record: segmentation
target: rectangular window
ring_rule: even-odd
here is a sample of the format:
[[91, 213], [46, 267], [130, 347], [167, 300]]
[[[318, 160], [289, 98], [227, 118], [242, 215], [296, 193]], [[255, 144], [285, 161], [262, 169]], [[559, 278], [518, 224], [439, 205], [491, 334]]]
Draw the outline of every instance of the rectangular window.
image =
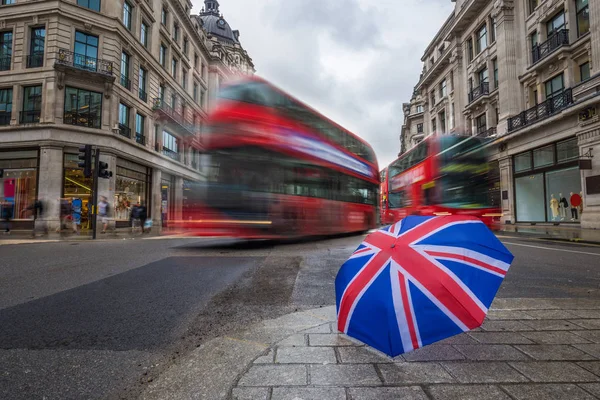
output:
[[578, 37], [579, 37], [589, 32], [590, 28], [590, 24], [589, 9], [588, 0], [576, 0], [576, 11], [577, 27]]
[[486, 114], [484, 113], [477, 117], [476, 118], [476, 124], [477, 134], [481, 134], [485, 132], [487, 129], [487, 125]]
[[10, 88], [8, 89], [0, 89], [0, 126], [5, 125], [9, 125], [10, 123], [12, 111], [12, 102], [13, 92]]
[[0, 3], [0, 5], [7, 5], [16, 4], [16, 0], [1, 0]]
[[471, 38], [470, 37], [467, 41], [467, 58], [470, 63], [472, 61], [474, 56], [473, 51], [473, 42]]
[[168, 12], [166, 8], [163, 7], [161, 11], [161, 24], [165, 26], [167, 25]]
[[121, 64], [121, 85], [129, 90], [131, 87], [129, 76], [129, 67], [130, 57], [127, 53], [123, 52], [122, 51]]
[[173, 38], [175, 42], [178, 42], [179, 34], [179, 26], [176, 22], [173, 26]]
[[437, 129], [436, 119], [434, 117], [431, 121], [432, 129], [432, 133], [435, 133]]
[[138, 94], [140, 99], [144, 101], [147, 101], [146, 85], [147, 85], [147, 71], [143, 68], [140, 67], [139, 71], [138, 82], [139, 92]]
[[131, 130], [129, 126], [130, 114], [130, 108], [123, 103], [119, 103], [119, 133], [123, 136], [130, 138], [131, 136]]
[[494, 43], [496, 40], [496, 22], [495, 18], [492, 17], [490, 20], [491, 24], [491, 32], [490, 43]]
[[178, 142], [177, 138], [173, 135], [166, 131], [163, 131], [163, 148], [168, 151], [176, 153], [178, 153]]
[[77, 4], [80, 6], [90, 9], [94, 11], [100, 12], [100, 0], [77, 0]]
[[187, 77], [188, 71], [186, 69], [182, 69], [182, 86], [184, 90], [187, 90]]
[[23, 99], [23, 111], [21, 112], [20, 123], [36, 123], [40, 121], [41, 110], [42, 94], [42, 88], [41, 84], [36, 86], [30, 86], [24, 88]]
[[184, 38], [183, 45], [183, 51], [186, 56], [188, 55], [188, 39], [186, 38]]
[[478, 72], [478, 76], [479, 82], [480, 85], [484, 83], [489, 82], [489, 77], [488, 70], [486, 67]]
[[84, 126], [97, 129], [101, 129], [102, 108], [102, 93], [93, 92], [88, 90], [66, 87], [65, 90], [65, 101], [63, 121], [66, 124]]
[[172, 71], [171, 71], [173, 78], [177, 79], [177, 66], [178, 62], [177, 59], [173, 58], [172, 61]]
[[535, 9], [538, 5], [539, 4], [539, 0], [529, 0], [529, 14], [533, 13]]
[[431, 99], [431, 104], [432, 106], [435, 105], [436, 101], [435, 91], [432, 91], [430, 95]]
[[539, 168], [552, 165], [554, 164], [554, 145], [550, 145], [544, 147], [533, 150], [533, 168]]
[[468, 89], [470, 93], [473, 89], [473, 78], [469, 78], [468, 81]]
[[123, 14], [122, 19], [123, 17], [123, 23], [127, 29], [131, 30], [131, 26], [132, 6], [126, 0], [123, 4]]
[[477, 35], [477, 44], [476, 42], [477, 48], [476, 46], [477, 53], [479, 53], [487, 48], [487, 25], [485, 24], [478, 30]]
[[499, 86], [498, 73], [498, 64], [497, 59], [495, 59], [493, 60], [494, 76], [494, 87], [496, 90]]
[[582, 64], [579, 66], [580, 76], [580, 81], [584, 81], [590, 78], [590, 67], [589, 62], [585, 62], [587, 63]]
[[422, 113], [423, 111], [423, 107], [422, 105], [418, 105], [416, 108], [416, 112], [418, 113]]
[[165, 90], [165, 89], [164, 85], [160, 84], [158, 90], [158, 99], [160, 100], [161, 104], [164, 102]]
[[13, 36], [13, 32], [0, 32], [0, 71], [10, 70], [11, 66], [12, 56]]
[[200, 106], [204, 108], [205, 106], [205, 91], [201, 89], [200, 94]]
[[142, 43], [144, 47], [148, 47], [148, 29], [149, 31], [148, 24], [144, 21], [142, 21], [140, 29], [140, 42]]
[[440, 119], [440, 124], [441, 132], [444, 133], [446, 132], [446, 116], [445, 111], [443, 111], [438, 114], [439, 121]]
[[79, 68], [93, 71], [97, 71], [98, 45], [99, 41], [98, 36], [90, 35], [76, 30], [74, 50], [75, 56], [74, 64]]
[[46, 32], [45, 27], [36, 27], [31, 29], [30, 46], [30, 52], [27, 58], [27, 68], [34, 68], [43, 66], [44, 55], [45, 45], [45, 40]]
[[196, 83], [194, 83], [193, 90], [193, 97], [194, 101], [198, 102], [198, 84]]
[[531, 170], [532, 169], [532, 165], [531, 152], [527, 152], [515, 156], [514, 159], [514, 167], [515, 173]]
[[418, 125], [417, 123], [417, 133], [423, 133], [423, 123], [419, 123]]
[[163, 68], [165, 67], [166, 57], [166, 53], [167, 49], [165, 45], [161, 43], [160, 47], [159, 56], [159, 62]]
[[176, 94], [172, 94], [171, 99], [171, 107], [174, 111], [176, 108], [177, 100], [177, 96]]
[[547, 37], [549, 38], [557, 32], [563, 29], [565, 29], [566, 25], [566, 23], [564, 11], [562, 11], [556, 15], [546, 23], [547, 33]]
[[546, 100], [562, 93], [564, 89], [564, 85], [563, 74], [560, 74], [549, 80], [545, 82], [546, 96]]
[[561, 163], [562, 162], [570, 161], [579, 158], [579, 149], [576, 138], [570, 139], [557, 143], [557, 162]]
[[194, 67], [197, 71], [198, 70], [199, 60], [198, 54], [197, 56], [195, 53], [194, 58]]
[[447, 94], [447, 81], [444, 79], [439, 85], [440, 97], [445, 97]]
[[135, 129], [136, 137], [141, 136], [143, 137], [145, 133], [145, 128], [144, 130], [145, 122], [145, 116], [142, 115], [138, 113], [136, 113], [136, 124]]
[[451, 130], [454, 129], [455, 123], [455, 105], [453, 101], [451, 104], [450, 112], [449, 127]]

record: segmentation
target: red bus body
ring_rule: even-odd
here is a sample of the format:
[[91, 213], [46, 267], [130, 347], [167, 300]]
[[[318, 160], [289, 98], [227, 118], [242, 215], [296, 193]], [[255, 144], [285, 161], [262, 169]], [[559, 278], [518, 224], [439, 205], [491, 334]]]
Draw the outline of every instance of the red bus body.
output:
[[[497, 228], [502, 214], [500, 209], [484, 199], [488, 194], [490, 186], [483, 172], [487, 167], [487, 161], [480, 155], [474, 160], [448, 157], [444, 159], [444, 149], [441, 145], [443, 138], [431, 137], [422, 143], [427, 149], [420, 157], [410, 153], [418, 151], [416, 147], [396, 160], [387, 167], [385, 177], [381, 182], [386, 188], [386, 199], [382, 201], [381, 222], [385, 225], [391, 224], [409, 215], [466, 215], [478, 217], [489, 227], [493, 229]], [[482, 145], [476, 142], [480, 139], [469, 137], [454, 137], [455, 142], [468, 141], [469, 153], [483, 154]], [[464, 194], [463, 198], [458, 197], [454, 202], [447, 201], [448, 193], [457, 188]], [[412, 158], [419, 162], [407, 163], [407, 159]], [[463, 171], [455, 178], [456, 174], [447, 171]], [[394, 169], [398, 169], [402, 171], [394, 175]], [[477, 196], [477, 202], [472, 201]]]
[[[252, 77], [232, 85], [208, 118], [208, 131], [204, 135], [202, 144], [214, 174], [207, 184], [199, 183], [197, 188], [191, 188], [186, 195], [191, 200], [184, 204], [182, 220], [175, 223], [176, 227], [196, 236], [220, 236], [250, 238], [277, 238], [335, 234], [367, 230], [377, 226], [378, 169], [374, 153], [368, 144], [285, 93], [259, 78]], [[350, 144], [344, 147], [308, 124], [289, 116], [295, 112], [310, 113], [310, 121], [325, 125]], [[356, 154], [365, 153], [368, 160]]]

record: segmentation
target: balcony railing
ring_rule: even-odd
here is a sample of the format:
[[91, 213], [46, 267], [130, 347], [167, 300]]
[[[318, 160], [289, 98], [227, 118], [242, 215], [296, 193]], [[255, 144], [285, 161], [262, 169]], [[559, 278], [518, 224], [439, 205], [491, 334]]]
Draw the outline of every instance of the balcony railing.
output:
[[63, 65], [83, 70], [97, 73], [109, 76], [113, 76], [113, 66], [111, 61], [99, 59], [79, 54], [77, 54], [65, 49], [59, 49], [57, 57], [56, 64]]
[[30, 55], [28, 55], [26, 60], [27, 66], [27, 68], [35, 68], [42, 67], [43, 65], [44, 59], [44, 55], [43, 51], [38, 53], [34, 53]]
[[135, 139], [137, 143], [145, 146], [146, 142], [145, 137], [143, 134], [138, 134], [136, 133]]
[[544, 119], [548, 118], [554, 114], [569, 107], [573, 102], [572, 89], [568, 88], [561, 93], [550, 98], [543, 102], [508, 119], [508, 131], [510, 132], [535, 123]]
[[131, 129], [126, 125], [119, 123], [119, 134], [127, 138], [131, 138]]
[[535, 64], [549, 55], [561, 47], [565, 45], [569, 45], [569, 29], [563, 29], [554, 33], [549, 39], [542, 43], [534, 46], [532, 50], [532, 64]]
[[63, 116], [63, 122], [66, 124], [82, 126], [92, 128], [101, 129], [101, 116], [96, 114], [95, 112], [85, 112], [81, 113], [75, 112], [65, 112]]
[[197, 127], [193, 124], [188, 122], [181, 113], [177, 112], [172, 106], [163, 100], [159, 98], [155, 98], [153, 101], [153, 106], [154, 110], [160, 111], [169, 117], [181, 127], [189, 133], [194, 134], [197, 132]]
[[11, 111], [0, 111], [0, 126], [8, 125], [10, 124], [11, 116]]
[[469, 103], [473, 102], [479, 98], [485, 95], [489, 94], [489, 82], [483, 82], [480, 84], [472, 89], [468, 96]]
[[10, 70], [11, 64], [11, 56], [3, 56], [5, 57], [0, 57], [0, 71], [5, 71]]
[[140, 89], [139, 90], [139, 97], [142, 101], [146, 102], [147, 100], [147, 94], [144, 90]]
[[41, 110], [31, 110], [27, 111], [21, 111], [19, 120], [21, 124], [30, 123], [38, 123], [40, 122]]
[[129, 90], [131, 89], [131, 82], [126, 75], [121, 75], [120, 80], [120, 82], [121, 86], [122, 86]]
[[496, 127], [492, 127], [488, 129], [477, 129], [477, 136], [483, 138], [495, 137], [497, 132]]
[[172, 150], [165, 147], [163, 147], [162, 153], [173, 160], [180, 161], [180, 154]]

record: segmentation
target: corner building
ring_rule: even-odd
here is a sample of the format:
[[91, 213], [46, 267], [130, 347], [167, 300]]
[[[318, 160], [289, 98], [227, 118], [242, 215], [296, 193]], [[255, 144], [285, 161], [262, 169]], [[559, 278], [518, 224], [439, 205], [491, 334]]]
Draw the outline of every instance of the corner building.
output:
[[405, 104], [405, 120], [401, 135], [401, 153], [408, 150], [429, 135], [466, 134], [490, 138], [489, 148], [493, 160], [492, 167], [498, 188], [496, 201], [501, 205], [505, 223], [541, 223], [570, 224], [587, 228], [600, 228], [600, 66], [600, 2], [584, 0], [456, 0], [454, 10], [423, 54], [423, 71], [409, 103]]
[[[238, 41], [223, 46], [199, 16], [191, 15], [192, 3], [186, 0], [63, 0], [49, 2], [33, 2], [22, 0], [8, 0], [0, 5], [0, 171], [0, 200], [13, 203], [15, 225], [25, 228], [31, 227], [32, 221], [24, 210], [37, 198], [45, 200], [47, 207], [45, 218], [52, 230], [59, 225], [60, 199], [80, 199], [83, 205], [82, 229], [89, 227], [88, 205], [92, 195], [92, 179], [86, 179], [77, 164], [78, 147], [88, 143], [100, 149], [100, 160], [108, 163], [113, 178], [99, 180], [98, 195], [108, 197], [117, 227], [127, 226], [132, 205], [138, 202], [146, 203], [155, 227], [168, 226], [168, 221], [179, 218], [186, 182], [204, 179], [198, 148], [201, 126], [222, 82], [233, 75], [254, 73], [254, 64]], [[218, 1], [206, 1], [204, 5], [219, 13]]]

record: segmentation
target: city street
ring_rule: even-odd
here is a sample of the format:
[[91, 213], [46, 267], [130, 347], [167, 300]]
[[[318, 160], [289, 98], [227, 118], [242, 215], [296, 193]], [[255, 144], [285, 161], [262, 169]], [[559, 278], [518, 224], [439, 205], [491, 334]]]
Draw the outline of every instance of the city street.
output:
[[[238, 332], [255, 323], [291, 313], [335, 304], [333, 283], [338, 268], [360, 242], [363, 235], [287, 244], [246, 243], [220, 239], [167, 238], [0, 245], [0, 398], [21, 399], [136, 398], [165, 371], [210, 339]], [[531, 298], [600, 299], [600, 247], [501, 236], [502, 240], [517, 258], [498, 294], [499, 298]]]

